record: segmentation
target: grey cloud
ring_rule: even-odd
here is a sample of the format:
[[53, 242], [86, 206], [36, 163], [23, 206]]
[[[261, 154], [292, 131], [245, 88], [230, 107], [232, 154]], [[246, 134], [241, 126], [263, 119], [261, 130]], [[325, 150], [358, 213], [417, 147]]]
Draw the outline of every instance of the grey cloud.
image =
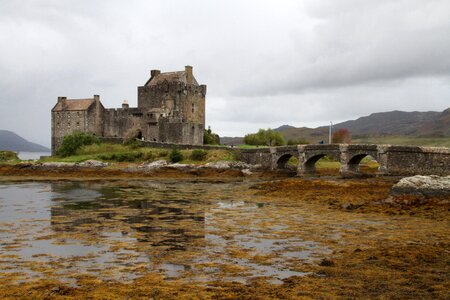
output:
[[0, 110], [0, 128], [12, 130], [33, 141], [49, 145], [50, 135], [50, 110], [59, 95], [76, 98], [100, 94], [105, 107], [118, 107], [125, 98], [134, 106], [136, 102], [136, 87], [146, 82], [150, 69], [166, 71], [182, 69], [187, 64], [193, 65], [196, 78], [208, 86], [207, 105], [207, 121], [219, 134], [242, 135], [259, 127], [278, 126], [283, 124], [317, 126], [332, 120], [343, 120], [374, 112], [394, 109], [409, 110], [441, 110], [448, 107], [450, 72], [450, 20], [448, 16], [450, 2], [442, 0], [361, 1], [357, 0], [259, 1], [202, 0], [118, 1], [49, 0], [21, 1], [0, 1], [0, 106], [5, 109]]

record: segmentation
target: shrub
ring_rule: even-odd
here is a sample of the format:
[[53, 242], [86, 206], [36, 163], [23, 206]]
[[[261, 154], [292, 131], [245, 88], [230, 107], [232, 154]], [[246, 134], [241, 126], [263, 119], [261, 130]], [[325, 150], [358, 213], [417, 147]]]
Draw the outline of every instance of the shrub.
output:
[[183, 160], [183, 156], [181, 152], [178, 149], [174, 149], [170, 152], [169, 157], [169, 158], [172, 163], [176, 163], [181, 161]]
[[351, 134], [348, 129], [344, 128], [340, 128], [332, 134], [332, 143], [351, 143]]
[[144, 147], [144, 145], [140, 142], [134, 139], [132, 140], [130, 140], [125, 143], [125, 145], [126, 145], [130, 148], [134, 150], [140, 148]]
[[100, 142], [99, 139], [92, 134], [83, 132], [74, 132], [73, 134], [65, 136], [62, 141], [61, 145], [57, 151], [57, 154], [62, 157], [70, 156], [75, 154], [77, 150], [81, 148], [84, 145], [98, 144]]
[[215, 145], [219, 145], [220, 143], [220, 138], [218, 134], [213, 133], [210, 126], [209, 125], [207, 130], [206, 128], [204, 131], [204, 136], [203, 143], [206, 144]]
[[16, 152], [12, 151], [0, 151], [0, 162], [3, 161], [15, 160], [19, 159]]
[[268, 130], [260, 129], [257, 133], [253, 134], [249, 134], [245, 135], [244, 139], [244, 143], [248, 145], [258, 145], [277, 146], [281, 146], [285, 144], [284, 138], [283, 137], [280, 133], [273, 130], [269, 128]]
[[142, 152], [118, 152], [120, 153], [116, 153], [102, 154], [97, 156], [99, 159], [104, 160], [110, 161], [125, 162], [133, 162], [142, 159], [144, 155]]
[[206, 158], [207, 154], [207, 151], [198, 149], [196, 149], [192, 151], [191, 155], [191, 159], [195, 161], [202, 161]]

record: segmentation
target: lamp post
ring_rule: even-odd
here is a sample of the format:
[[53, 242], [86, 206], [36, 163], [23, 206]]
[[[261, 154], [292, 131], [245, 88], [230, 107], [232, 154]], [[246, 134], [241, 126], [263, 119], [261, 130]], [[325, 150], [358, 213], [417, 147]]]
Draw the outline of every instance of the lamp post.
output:
[[332, 129], [333, 125], [331, 120], [330, 122], [329, 131], [329, 144], [333, 143], [332, 142]]

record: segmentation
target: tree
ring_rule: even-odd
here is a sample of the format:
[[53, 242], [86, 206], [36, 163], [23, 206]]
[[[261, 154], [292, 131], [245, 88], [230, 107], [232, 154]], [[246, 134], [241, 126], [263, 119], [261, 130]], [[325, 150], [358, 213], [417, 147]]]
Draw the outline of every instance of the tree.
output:
[[342, 128], [332, 133], [332, 143], [351, 143], [352, 137], [351, 139], [351, 134], [348, 129], [344, 128]]
[[220, 138], [218, 134], [213, 133], [210, 126], [209, 125], [207, 131], [205, 128], [204, 133], [203, 144], [212, 145], [219, 145], [220, 143]]
[[97, 137], [90, 133], [77, 131], [69, 135], [64, 136], [63, 140], [60, 147], [58, 148], [57, 153], [59, 156], [64, 157], [70, 156], [75, 154], [78, 149], [85, 145], [97, 144], [101, 141]]
[[283, 137], [280, 133], [273, 130], [269, 128], [268, 130], [260, 129], [257, 133], [251, 134], [249, 134], [245, 135], [244, 139], [244, 143], [250, 145], [259, 145], [276, 146], [280, 146], [285, 144], [284, 138]]

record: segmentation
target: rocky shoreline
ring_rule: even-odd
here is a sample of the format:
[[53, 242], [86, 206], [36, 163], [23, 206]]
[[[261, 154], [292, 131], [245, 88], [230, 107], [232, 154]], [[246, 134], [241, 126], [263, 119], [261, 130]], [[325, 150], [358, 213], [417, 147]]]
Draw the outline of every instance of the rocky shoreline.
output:
[[78, 163], [58, 162], [27, 163], [7, 164], [0, 165], [0, 179], [4, 181], [11, 180], [59, 180], [71, 179], [76, 180], [82, 179], [85, 180], [107, 179], [126, 178], [134, 179], [154, 177], [170, 178], [187, 177], [215, 177], [232, 178], [248, 176], [262, 176], [273, 175], [276, 173], [263, 171], [259, 165], [252, 165], [241, 162], [227, 161], [219, 161], [199, 165], [191, 164], [170, 163], [164, 160], [160, 160], [149, 163], [136, 164], [130, 163], [116, 163], [112, 164], [95, 160], [90, 160]]

